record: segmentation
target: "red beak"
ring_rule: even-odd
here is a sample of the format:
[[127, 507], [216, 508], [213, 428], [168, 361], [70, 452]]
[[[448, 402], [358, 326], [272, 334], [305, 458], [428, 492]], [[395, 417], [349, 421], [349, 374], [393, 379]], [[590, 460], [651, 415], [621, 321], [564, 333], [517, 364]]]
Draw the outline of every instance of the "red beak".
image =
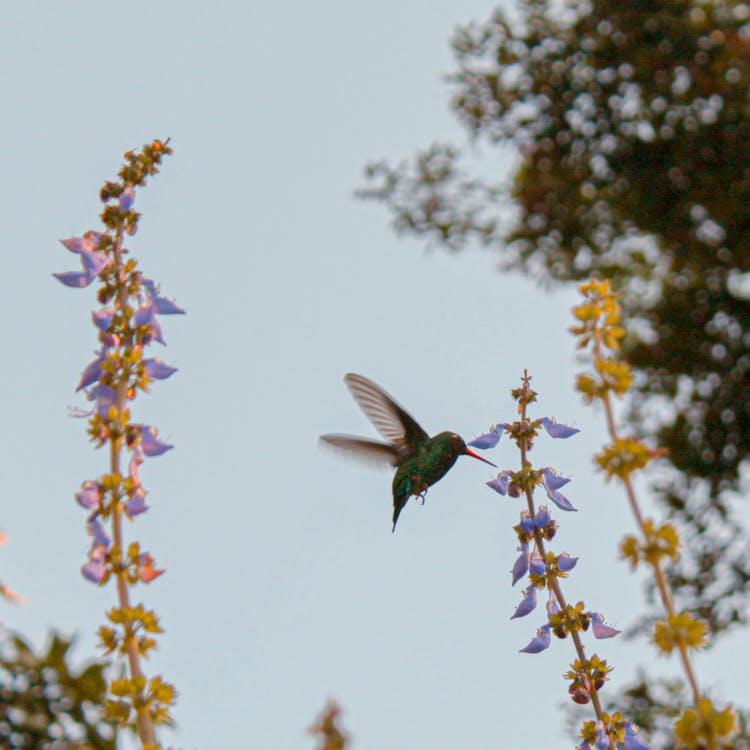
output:
[[495, 464], [466, 448], [466, 455], [474, 458], [484, 462], [496, 468], [498, 467]]

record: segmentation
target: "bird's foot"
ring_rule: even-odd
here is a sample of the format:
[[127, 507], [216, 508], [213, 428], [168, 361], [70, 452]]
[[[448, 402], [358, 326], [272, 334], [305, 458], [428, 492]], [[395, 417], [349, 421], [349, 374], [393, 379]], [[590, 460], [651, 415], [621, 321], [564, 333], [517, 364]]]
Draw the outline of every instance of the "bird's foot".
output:
[[426, 490], [423, 492], [418, 494], [417, 498], [418, 497], [422, 506], [424, 505], [426, 497]]

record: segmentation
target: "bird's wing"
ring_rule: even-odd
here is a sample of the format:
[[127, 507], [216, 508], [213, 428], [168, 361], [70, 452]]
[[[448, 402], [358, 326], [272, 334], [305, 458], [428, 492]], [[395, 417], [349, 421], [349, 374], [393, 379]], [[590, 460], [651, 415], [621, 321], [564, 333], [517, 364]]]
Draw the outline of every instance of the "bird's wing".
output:
[[340, 434], [326, 434], [319, 437], [321, 444], [334, 449], [360, 461], [371, 464], [397, 466], [399, 455], [396, 449], [389, 445], [376, 441], [358, 437]]
[[367, 378], [361, 375], [350, 373], [344, 377], [347, 386], [360, 407], [381, 435], [394, 445], [399, 455], [403, 456], [411, 454], [419, 444], [429, 439], [427, 434], [407, 411], [379, 386]]

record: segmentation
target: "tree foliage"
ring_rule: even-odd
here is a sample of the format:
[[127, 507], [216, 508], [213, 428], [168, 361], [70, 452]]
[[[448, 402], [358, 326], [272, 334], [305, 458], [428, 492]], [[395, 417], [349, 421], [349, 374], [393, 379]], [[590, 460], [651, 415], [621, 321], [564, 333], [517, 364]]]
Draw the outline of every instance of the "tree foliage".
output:
[[103, 707], [106, 691], [104, 672], [107, 664], [103, 662], [91, 662], [78, 671], [72, 668], [67, 661], [72, 641], [53, 633], [45, 653], [37, 655], [26, 640], [18, 634], [6, 633], [0, 646], [0, 746], [9, 750], [115, 750], [114, 728], [103, 720]]
[[[497, 9], [488, 20], [457, 28], [452, 43], [457, 68], [450, 76], [453, 109], [473, 140], [494, 146], [512, 143], [521, 154], [510, 187], [474, 177], [459, 148], [438, 143], [395, 167], [384, 161], [367, 166], [368, 186], [361, 194], [387, 204], [397, 230], [418, 235], [455, 251], [475, 242], [500, 250], [504, 263], [552, 283], [579, 280], [594, 273], [611, 278], [620, 293], [631, 327], [625, 350], [638, 375], [639, 397], [632, 406], [632, 425], [666, 449], [672, 470], [658, 488], [688, 543], [672, 580], [685, 604], [706, 619], [714, 634], [744, 620], [750, 569], [744, 550], [747, 540], [735, 510], [750, 445], [750, 251], [750, 5], [733, 0], [700, 3], [693, 0], [595, 0], [563, 8], [545, 0], [522, 3], [512, 15]], [[503, 195], [516, 207], [516, 219], [504, 219]]]

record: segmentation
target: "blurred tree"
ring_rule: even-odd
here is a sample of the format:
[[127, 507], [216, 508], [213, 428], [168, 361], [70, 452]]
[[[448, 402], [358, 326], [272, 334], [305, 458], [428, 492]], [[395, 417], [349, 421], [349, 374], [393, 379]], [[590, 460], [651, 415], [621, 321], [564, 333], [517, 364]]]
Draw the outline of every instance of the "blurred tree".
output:
[[104, 721], [102, 708], [106, 697], [105, 662], [91, 662], [79, 672], [74, 672], [66, 661], [72, 641], [53, 633], [45, 655], [36, 655], [21, 635], [5, 632], [0, 643], [0, 747], [12, 750], [116, 750], [113, 727]]
[[[714, 635], [746, 620], [750, 575], [746, 534], [735, 507], [743, 486], [741, 469], [750, 451], [750, 144], [750, 5], [734, 0], [598, 0], [561, 3], [528, 0], [511, 15], [499, 9], [486, 21], [457, 28], [452, 43], [457, 68], [450, 77], [453, 109], [475, 142], [516, 146], [521, 157], [510, 186], [471, 176], [459, 148], [439, 143], [396, 166], [381, 161], [367, 166], [368, 185], [359, 195], [382, 201], [391, 211], [396, 231], [417, 235], [457, 252], [473, 242], [500, 249], [504, 266], [520, 269], [548, 283], [580, 280], [594, 273], [611, 278], [619, 292], [631, 327], [626, 354], [638, 373], [640, 395], [630, 412], [633, 427], [668, 450], [672, 469], [657, 488], [687, 544], [671, 578], [682, 604], [706, 620]], [[515, 208], [515, 217], [506, 209], [507, 197]]]

